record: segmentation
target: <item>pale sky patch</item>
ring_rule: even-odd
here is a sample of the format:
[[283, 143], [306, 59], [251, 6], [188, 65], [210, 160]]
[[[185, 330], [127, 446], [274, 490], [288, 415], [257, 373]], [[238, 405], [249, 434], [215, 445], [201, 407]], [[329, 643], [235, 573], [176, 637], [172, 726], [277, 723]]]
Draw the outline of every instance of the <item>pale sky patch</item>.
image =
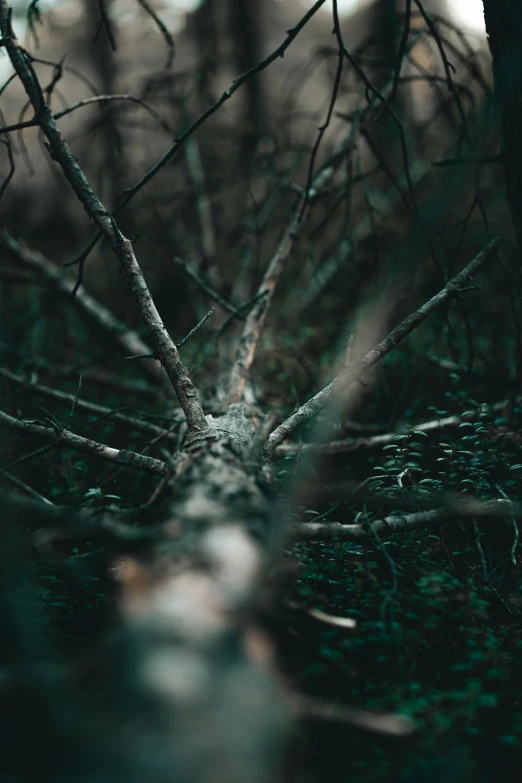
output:
[[453, 0], [448, 4], [454, 23], [461, 27], [463, 31], [469, 30], [478, 33], [486, 34], [482, 0]]
[[[453, 22], [465, 31], [471, 31], [485, 34], [485, 27], [483, 11], [483, 4], [482, 0], [448, 0], [447, 4], [448, 10]], [[338, 8], [340, 13], [348, 13], [367, 3], [367, 0], [338, 0]], [[325, 3], [325, 9], [329, 11], [330, 3]]]

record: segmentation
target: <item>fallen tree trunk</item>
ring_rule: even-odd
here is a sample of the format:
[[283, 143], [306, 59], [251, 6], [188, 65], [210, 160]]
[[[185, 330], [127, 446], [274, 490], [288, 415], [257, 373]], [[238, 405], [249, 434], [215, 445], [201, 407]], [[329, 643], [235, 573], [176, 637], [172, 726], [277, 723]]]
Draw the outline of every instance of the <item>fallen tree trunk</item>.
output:
[[[269, 664], [270, 643], [253, 624], [253, 605], [280, 533], [274, 507], [275, 494], [266, 469], [248, 460], [254, 429], [251, 412], [240, 404], [231, 406], [227, 414], [211, 422], [211, 434], [194, 440], [179, 454], [168, 516], [159, 524], [160, 533], [136, 554], [119, 558], [117, 570], [122, 589], [119, 628], [83, 671], [46, 690], [58, 706], [56, 727], [61, 747], [52, 779], [84, 781], [123, 780], [135, 783], [175, 781], [206, 783], [255, 783], [273, 779], [289, 722], [282, 694]], [[31, 527], [82, 526], [89, 514], [15, 500], [4, 503], [4, 513]], [[129, 550], [122, 537], [121, 552]]]

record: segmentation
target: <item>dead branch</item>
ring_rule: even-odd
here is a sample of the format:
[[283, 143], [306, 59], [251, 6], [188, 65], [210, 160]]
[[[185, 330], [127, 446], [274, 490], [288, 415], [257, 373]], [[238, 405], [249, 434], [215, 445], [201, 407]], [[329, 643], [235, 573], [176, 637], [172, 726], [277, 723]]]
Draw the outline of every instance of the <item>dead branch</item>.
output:
[[[127, 102], [134, 103], [143, 107], [158, 123], [167, 133], [171, 134], [172, 130], [160, 114], [153, 109], [146, 101], [130, 94], [111, 94], [107, 95], [95, 95], [77, 102], [54, 114], [53, 119], [58, 120], [70, 114], [80, 108], [98, 103], [103, 105], [109, 102]], [[0, 128], [0, 134], [5, 134], [16, 131], [38, 126], [40, 124], [37, 117], [30, 120], [13, 124]]]
[[350, 367], [282, 423], [270, 436], [265, 447], [265, 454], [270, 455], [281, 442], [292, 434], [296, 429], [316, 415], [332, 398], [334, 394], [359, 380], [377, 363], [432, 313], [437, 308], [453, 296], [459, 293], [460, 288], [488, 261], [495, 255], [500, 243], [498, 236], [492, 240], [476, 257], [437, 294], [408, 317], [358, 363]]
[[[40, 252], [30, 248], [10, 235], [6, 229], [2, 229], [0, 236], [0, 242], [8, 253], [25, 267], [32, 270], [49, 282], [59, 293], [69, 298], [72, 303], [93, 321], [111, 335], [117, 344], [128, 354], [150, 353], [151, 349], [142, 339], [135, 330], [114, 316], [112, 312], [99, 302], [83, 288], [79, 289], [73, 299], [71, 295], [75, 287], [75, 282]], [[166, 389], [170, 391], [172, 387], [164, 370], [157, 362], [140, 363], [140, 367], [150, 375]]]
[[415, 725], [412, 720], [404, 716], [369, 710], [365, 710], [347, 707], [343, 705], [320, 702], [309, 697], [294, 693], [289, 696], [290, 706], [300, 720], [318, 720], [332, 722], [344, 723], [350, 726], [357, 727], [374, 733], [399, 737], [409, 736], [415, 732]]
[[[291, 524], [288, 529], [288, 536], [295, 540], [320, 540], [332, 538], [339, 538], [339, 540], [357, 541], [371, 539], [372, 536], [368, 526], [357, 524], [344, 525], [340, 524], [316, 523], [301, 523], [297, 522]], [[370, 523], [371, 529], [381, 537], [386, 537], [395, 533], [408, 531], [442, 522], [449, 518], [448, 512], [443, 508], [433, 510], [414, 513], [402, 516], [394, 515]]]
[[472, 157], [446, 158], [431, 162], [433, 167], [447, 167], [457, 165], [472, 165], [495, 164], [503, 164], [504, 160], [503, 155], [499, 153], [500, 154], [480, 157]]
[[78, 435], [67, 430], [43, 426], [39, 423], [17, 419], [0, 410], [0, 422], [15, 429], [36, 437], [62, 444], [67, 447], [89, 454], [95, 457], [156, 475], [163, 476], [172, 471], [164, 461], [122, 449], [116, 449], [106, 445]]
[[444, 507], [402, 515], [393, 515], [364, 524], [351, 524], [345, 525], [337, 523], [292, 523], [287, 529], [288, 536], [295, 540], [320, 540], [334, 538], [341, 540], [353, 541], [370, 540], [375, 533], [381, 538], [458, 519], [469, 522], [479, 520], [487, 522], [502, 519], [522, 519], [522, 504], [507, 500], [496, 500], [487, 502], [459, 499], [449, 499]]
[[198, 119], [177, 138], [172, 146], [158, 162], [132, 187], [125, 191], [130, 197], [134, 196], [145, 184], [153, 178], [160, 169], [164, 167], [192, 134], [213, 114], [254, 74], [264, 70], [280, 57], [283, 57], [285, 52], [293, 41], [310, 20], [327, 0], [318, 0], [299, 21], [293, 28], [287, 31], [287, 35], [282, 44], [263, 60], [236, 78], [233, 82], [214, 104], [207, 109]]
[[[350, 231], [349, 237], [343, 238], [336, 253], [322, 262], [319, 269], [314, 269], [311, 276], [305, 275], [296, 287], [297, 297], [291, 307], [294, 317], [298, 317], [318, 296], [331, 281], [353, 253], [354, 249], [374, 233], [375, 229], [374, 215], [361, 219]], [[367, 95], [368, 105], [362, 112], [357, 124], [359, 124], [374, 113], [378, 107], [389, 107], [393, 100], [398, 71], [383, 87], [381, 92], [377, 91], [363, 78], [372, 96]], [[412, 195], [414, 186], [422, 182], [430, 170], [430, 163], [418, 159], [411, 167], [407, 165], [407, 177]], [[380, 211], [383, 218], [390, 215], [403, 195], [398, 189], [393, 187]], [[424, 34], [420, 32], [412, 36], [410, 42], [403, 49], [401, 59], [412, 51]], [[335, 112], [340, 118], [351, 119], [340, 112]], [[338, 44], [343, 49], [342, 39], [338, 39]], [[362, 72], [358, 75], [363, 76]]]
[[314, 201], [319, 193], [327, 186], [344, 152], [344, 147], [342, 144], [331, 161], [316, 174], [310, 187], [300, 201], [269, 264], [256, 294], [257, 300], [248, 315], [238, 346], [229, 379], [228, 398], [229, 404], [240, 402], [250, 373], [259, 340], [278, 280], [293, 249], [302, 228], [309, 214]]
[[156, 13], [147, 0], [137, 0], [147, 14], [151, 17], [158, 28], [164, 39], [167, 47], [168, 52], [165, 67], [165, 69], [169, 69], [172, 65], [175, 53], [175, 45], [174, 40], [170, 32], [157, 13]]
[[25, 494], [43, 504], [54, 505], [51, 501], [39, 493], [31, 487], [0, 467], [0, 476], [4, 478], [9, 483], [14, 486]]
[[[448, 416], [428, 421], [401, 427], [393, 432], [381, 433], [364, 437], [353, 437], [342, 439], [328, 443], [282, 444], [275, 449], [274, 458], [284, 458], [287, 454], [300, 453], [309, 453], [331, 455], [364, 450], [372, 450], [393, 443], [398, 435], [414, 431], [420, 431], [429, 434], [459, 427], [463, 423], [473, 420], [475, 413], [471, 413], [460, 416]], [[499, 411], [507, 408], [510, 401], [506, 399], [491, 405], [485, 404], [480, 406], [481, 410]], [[348, 428], [355, 426], [350, 422]]]
[[42, 384], [34, 383], [0, 366], [0, 376], [24, 388], [32, 394], [53, 400], [63, 405], [70, 406], [74, 403], [75, 409], [81, 412], [94, 414], [98, 417], [109, 418], [114, 421], [123, 423], [137, 430], [153, 437], [160, 437], [172, 442], [177, 442], [178, 435], [168, 430], [161, 428], [144, 418], [135, 417], [99, 404], [80, 399], [76, 399], [74, 395], [52, 388]]
[[210, 263], [211, 269], [215, 266], [214, 262], [216, 253], [216, 240], [214, 222], [212, 212], [212, 204], [206, 188], [206, 179], [198, 143], [196, 139], [193, 137], [187, 140], [185, 151], [188, 166], [191, 177], [197, 193], [197, 210], [200, 222], [201, 230], [201, 241], [203, 253], [205, 260]]
[[186, 276], [192, 280], [217, 303], [224, 309], [231, 313], [235, 313], [237, 309], [235, 306], [226, 300], [212, 287], [208, 281], [204, 279], [188, 264], [179, 256], [175, 256], [174, 260], [182, 269]]
[[[283, 57], [285, 52], [301, 31], [324, 4], [327, 0], [318, 0], [297, 23], [294, 27], [287, 31], [287, 35], [282, 44], [263, 60], [237, 77], [224, 93], [175, 139], [174, 143], [156, 164], [133, 186], [125, 190], [125, 196], [113, 211], [113, 217], [120, 213], [130, 202], [134, 197], [160, 170], [168, 164], [191, 136], [246, 82], [254, 75], [264, 70], [280, 57]], [[104, 235], [104, 230], [100, 227], [92, 239], [76, 260], [81, 263], [85, 261], [92, 250]]]
[[72, 188], [88, 215], [98, 226], [111, 245], [119, 261], [139, 307], [143, 320], [149, 331], [154, 347], [167, 373], [185, 414], [190, 435], [199, 435], [209, 430], [196, 389], [185, 367], [182, 363], [176, 346], [168, 333], [152, 298], [141, 269], [135, 256], [131, 241], [122, 234], [113, 218], [96, 195], [58, 128], [47, 103], [30, 59], [18, 43], [11, 26], [11, 16], [6, 0], [0, 0], [0, 26], [3, 36], [7, 38], [6, 49], [12, 64], [25, 89], [39, 122], [39, 126], [47, 139], [51, 156], [61, 167]]

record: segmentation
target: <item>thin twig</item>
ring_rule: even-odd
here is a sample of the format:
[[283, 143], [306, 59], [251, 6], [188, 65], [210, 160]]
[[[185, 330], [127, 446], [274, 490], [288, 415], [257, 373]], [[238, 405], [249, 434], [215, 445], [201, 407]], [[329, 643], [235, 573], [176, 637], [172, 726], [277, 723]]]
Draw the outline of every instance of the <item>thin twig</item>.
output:
[[153, 20], [160, 31], [166, 43], [168, 51], [167, 55], [167, 59], [165, 67], [167, 69], [171, 69], [175, 54], [175, 45], [174, 40], [170, 32], [164, 23], [147, 1], [148, 0], [137, 0], [138, 2], [146, 12]]
[[[186, 344], [191, 338], [212, 315], [216, 309], [212, 308], [198, 323], [186, 336], [176, 343], [176, 345], [178, 348]], [[148, 353], [146, 354], [141, 354], [125, 357], [125, 361], [131, 361], [141, 359], [157, 359], [158, 357], [153, 353]]]
[[191, 279], [204, 291], [210, 296], [224, 309], [231, 313], [236, 313], [237, 309], [235, 306], [226, 300], [205, 280], [194, 270], [179, 256], [175, 256], [174, 260], [183, 270], [187, 276]]
[[186, 344], [193, 336], [215, 312], [215, 308], [211, 308], [206, 314], [186, 336], [176, 343], [177, 347], [179, 348]]
[[49, 505], [54, 505], [52, 502], [31, 487], [0, 467], [0, 475], [6, 479], [10, 483], [34, 499]]
[[11, 142], [7, 139], [0, 139], [0, 141], [4, 146], [6, 150], [9, 166], [9, 170], [5, 178], [0, 187], [0, 201], [1, 201], [11, 180], [14, 175], [15, 171], [15, 166], [13, 154], [13, 150]]
[[113, 52], [116, 51], [117, 48], [113, 32], [111, 23], [107, 15], [104, 4], [104, 0], [97, 0], [100, 12], [100, 19], [97, 31], [95, 37], [95, 41], [102, 27], [104, 27], [108, 36], [111, 48]]
[[392, 89], [389, 99], [390, 104], [394, 102], [397, 92], [400, 80], [402, 65], [405, 57], [410, 30], [411, 18], [411, 0], [406, 0], [406, 4], [404, 16], [404, 23], [403, 30], [397, 56], [397, 61], [394, 72]]
[[476, 519], [472, 518], [472, 522], [476, 546], [478, 552], [482, 570], [483, 572], [483, 576], [486, 582], [489, 582], [489, 578], [487, 566], [485, 557], [483, 549], [480, 540], [480, 533]]
[[477, 525], [477, 519], [492, 523], [500, 519], [511, 518], [522, 519], [522, 504], [511, 501], [497, 501], [482, 502], [475, 500], [454, 499], [449, 496], [444, 507], [405, 514], [395, 514], [364, 524], [351, 524], [345, 525], [337, 523], [297, 522], [289, 524], [286, 535], [297, 540], [320, 540], [332, 538], [349, 541], [357, 541], [370, 540], [375, 533], [381, 538], [458, 519]]
[[134, 103], [143, 107], [158, 123], [168, 133], [172, 133], [172, 129], [162, 116], [157, 112], [144, 100], [130, 94], [109, 94], [107, 95], [96, 95], [82, 100], [60, 111], [53, 115], [53, 119], [58, 120], [77, 110], [77, 109], [97, 103], [104, 104], [108, 102], [122, 101]]
[[213, 105], [208, 108], [199, 118], [176, 139], [174, 144], [160, 160], [142, 178], [138, 183], [127, 189], [126, 193], [134, 195], [139, 190], [162, 168], [167, 164], [187, 139], [213, 114], [255, 73], [261, 72], [277, 59], [283, 56], [286, 50], [304, 27], [327, 0], [318, 0], [293, 28], [287, 31], [287, 36], [284, 42], [266, 58], [252, 67], [236, 78], [232, 84]]
[[338, 50], [338, 61], [331, 98], [329, 104], [325, 121], [318, 129], [318, 134], [311, 153], [308, 170], [306, 187], [305, 188], [305, 197], [300, 208], [300, 220], [302, 220], [306, 208], [310, 199], [310, 193], [313, 186], [314, 170], [316, 160], [322, 140], [330, 124], [337, 100], [340, 86], [344, 61], [343, 51]]
[[205, 174], [202, 162], [198, 141], [194, 137], [187, 140], [185, 151], [189, 171], [197, 193], [197, 210], [201, 227], [201, 241], [204, 258], [208, 261], [213, 261], [216, 254], [216, 238], [213, 218], [211, 201], [206, 188]]
[[400, 145], [403, 162], [403, 167], [408, 189], [408, 194], [412, 204], [415, 213], [420, 221], [410, 169], [408, 149], [405, 133], [401, 122], [398, 116], [382, 92], [370, 81], [361, 67], [358, 61], [347, 49], [344, 43], [338, 11], [337, 0], [333, 0], [333, 10], [334, 32], [337, 42], [338, 49], [354, 69], [364, 84], [368, 95], [373, 94], [381, 104], [383, 111], [392, 118], [399, 134]]

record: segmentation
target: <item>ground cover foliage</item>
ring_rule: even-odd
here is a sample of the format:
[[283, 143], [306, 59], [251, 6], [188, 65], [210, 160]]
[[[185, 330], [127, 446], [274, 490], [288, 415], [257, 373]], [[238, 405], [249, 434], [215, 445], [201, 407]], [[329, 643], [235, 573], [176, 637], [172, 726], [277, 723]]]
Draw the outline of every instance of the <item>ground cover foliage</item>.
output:
[[[297, 544], [292, 553], [303, 564], [294, 591], [296, 603], [357, 620], [357, 633], [311, 621], [294, 612], [287, 612], [287, 675], [298, 679], [300, 687], [318, 698], [413, 716], [420, 731], [413, 748], [375, 741], [361, 742], [360, 735], [347, 740], [344, 727], [316, 734], [317, 722], [312, 725], [306, 741], [314, 743], [315, 774], [320, 780], [324, 764], [339, 763], [337, 780], [418, 779], [493, 780], [500, 774], [510, 781], [519, 776], [520, 688], [520, 570], [511, 555], [517, 540], [514, 525], [505, 520], [493, 530], [444, 524], [437, 532], [430, 530], [402, 533], [389, 540], [359, 543], [337, 541]], [[409, 509], [418, 509], [412, 487], [396, 489], [396, 478], [406, 462], [415, 472], [420, 486], [462, 490], [471, 480], [480, 485], [479, 497], [489, 498], [502, 488], [513, 497], [518, 481], [513, 475], [520, 446], [492, 441], [493, 423], [486, 414], [479, 414], [475, 423], [464, 431], [472, 432], [465, 450], [461, 432], [444, 442], [428, 442], [419, 434], [404, 435], [381, 459], [368, 459], [367, 470], [380, 472], [374, 483], [386, 498], [394, 497]], [[360, 513], [361, 507], [346, 501], [331, 503], [331, 517], [341, 522], [350, 514]], [[390, 512], [373, 505], [364, 509], [369, 521]], [[461, 396], [450, 394], [450, 405], [461, 409]]]
[[[125, 27], [113, 3], [84, 4], [73, 35], [88, 42], [81, 66], [96, 88], [94, 111], [71, 128], [71, 157], [54, 131], [64, 104], [85, 103], [60, 59], [59, 18], [40, 12], [37, 1], [15, 6], [15, 14], [28, 13], [32, 32], [23, 48], [13, 38], [8, 4], [1, 1], [2, 42], [34, 108], [31, 121], [20, 90], [2, 119], [5, 162], [0, 243], [2, 483], [1, 695], [4, 780], [248, 781], [516, 781], [522, 772], [522, 600], [519, 534], [522, 437], [519, 226], [504, 194], [510, 147], [498, 78], [494, 85], [489, 57], [427, 3], [377, 4], [368, 17], [356, 17], [361, 39], [347, 47], [349, 21], [339, 18], [335, 1], [324, 33], [286, 69], [282, 92], [271, 81], [323, 4], [290, 10], [291, 28], [278, 27], [273, 55], [252, 62], [269, 38], [257, 3], [205, 3], [174, 41], [153, 4], [136, 2], [158, 39], [125, 60]], [[218, 573], [223, 560], [223, 602], [232, 597], [220, 642], [221, 607], [203, 602], [201, 621], [218, 630], [207, 647], [199, 623], [198, 588], [187, 591], [196, 631], [167, 589], [173, 579]], [[264, 578], [241, 575], [252, 551], [240, 547], [231, 564], [206, 529], [243, 521]], [[287, 728], [267, 684], [250, 678], [252, 662], [282, 694], [293, 719]], [[76, 164], [109, 204], [108, 210], [80, 183]], [[138, 85], [129, 109], [106, 95], [127, 96], [127, 77]], [[207, 658], [225, 693], [205, 685]], [[36, 161], [50, 152], [54, 174], [47, 179]], [[28, 168], [47, 182], [46, 204], [30, 176]], [[156, 654], [170, 645], [178, 675]], [[181, 686], [192, 677], [191, 654], [201, 669], [193, 689]], [[246, 698], [236, 696], [235, 666], [244, 678]], [[163, 677], [140, 679], [150, 659]], [[53, 61], [38, 62], [35, 35]], [[92, 222], [105, 238], [93, 247]], [[165, 639], [165, 616], [176, 626]], [[235, 82], [226, 81], [233, 54]]]

